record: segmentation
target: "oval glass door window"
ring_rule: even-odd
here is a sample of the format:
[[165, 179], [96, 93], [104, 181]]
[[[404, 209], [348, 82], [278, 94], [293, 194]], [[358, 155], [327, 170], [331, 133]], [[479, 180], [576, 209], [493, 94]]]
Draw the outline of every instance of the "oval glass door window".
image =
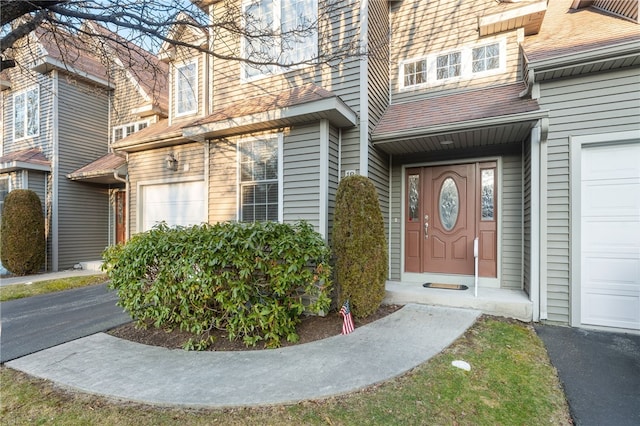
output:
[[440, 221], [443, 227], [446, 231], [451, 231], [454, 227], [458, 218], [459, 206], [459, 193], [455, 181], [451, 178], [446, 178], [443, 183], [441, 188], [439, 202]]

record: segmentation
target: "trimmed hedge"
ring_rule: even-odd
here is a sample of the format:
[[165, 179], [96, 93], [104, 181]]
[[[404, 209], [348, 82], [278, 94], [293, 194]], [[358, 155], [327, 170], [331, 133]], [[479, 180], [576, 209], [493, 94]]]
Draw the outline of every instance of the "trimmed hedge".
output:
[[0, 258], [3, 266], [14, 274], [19, 275], [35, 274], [41, 270], [44, 264], [46, 247], [45, 236], [45, 222], [42, 205], [38, 196], [34, 191], [25, 189], [17, 189], [12, 191], [5, 197], [0, 228]]
[[105, 269], [111, 281], [110, 287], [118, 290], [120, 298], [119, 304], [137, 320], [139, 326], [153, 325], [157, 327], [170, 329], [176, 327], [196, 334], [198, 338], [187, 343], [185, 349], [204, 349], [213, 342], [209, 332], [214, 328], [226, 330], [230, 339], [242, 339], [247, 346], [262, 342], [267, 347], [279, 347], [282, 338], [297, 342], [296, 326], [305, 310], [317, 313], [327, 312], [330, 304], [331, 285], [329, 260], [330, 252], [320, 235], [308, 224], [304, 222], [294, 225], [266, 222], [253, 224], [229, 223], [172, 228], [162, 224], [147, 232], [136, 235], [124, 245], [111, 246], [103, 254]]
[[333, 250], [336, 257], [336, 278], [339, 288], [339, 303], [349, 300], [354, 316], [361, 318], [369, 316], [378, 309], [385, 295], [385, 284], [388, 272], [388, 258], [383, 219], [376, 190], [372, 181], [366, 177], [356, 175], [343, 178], [337, 189], [333, 234]]

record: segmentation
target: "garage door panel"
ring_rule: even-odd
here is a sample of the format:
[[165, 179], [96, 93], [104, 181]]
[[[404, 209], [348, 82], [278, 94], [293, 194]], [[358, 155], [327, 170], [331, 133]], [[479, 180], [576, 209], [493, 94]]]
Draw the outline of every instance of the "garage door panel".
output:
[[596, 146], [582, 149], [581, 180], [581, 261], [580, 304], [582, 324], [640, 330], [640, 143], [609, 146]]
[[609, 179], [637, 178], [640, 174], [640, 145], [636, 144], [622, 144], [615, 146], [602, 146], [583, 148], [582, 164], [583, 176], [583, 181]]
[[594, 325], [620, 328], [637, 329], [640, 322], [640, 296], [631, 294], [627, 295], [623, 294], [612, 294], [606, 291], [588, 291], [583, 294], [583, 303], [586, 307], [582, 313], [582, 323], [586, 325]]
[[205, 199], [204, 182], [200, 181], [184, 182], [167, 184], [147, 185], [141, 187], [142, 199], [142, 231], [148, 230], [157, 224], [164, 221], [170, 226], [187, 226], [201, 223], [206, 221], [205, 208]]
[[583, 266], [583, 270], [588, 278], [585, 284], [590, 287], [599, 286], [597, 285], [608, 286], [615, 291], [615, 284], [622, 284], [628, 286], [640, 296], [640, 261], [638, 255], [634, 256], [627, 253], [621, 254], [612, 253], [610, 257], [594, 256], [587, 253], [585, 256], [585, 263]]
[[640, 237], [640, 222], [633, 222], [617, 221], [613, 218], [608, 218], [601, 220], [583, 220], [583, 228], [585, 225], [588, 232], [583, 232], [582, 239], [582, 243], [583, 251], [587, 251], [596, 250], [605, 254], [612, 250], [625, 249], [632, 253], [638, 253], [633, 249], [638, 247], [638, 240]]
[[629, 179], [622, 181], [614, 180], [603, 183], [597, 183], [591, 182], [583, 184], [583, 194], [582, 213], [583, 217], [598, 216], [604, 217], [629, 215], [637, 217], [638, 212], [640, 208], [640, 194], [637, 189], [640, 187], [640, 178], [634, 181]]

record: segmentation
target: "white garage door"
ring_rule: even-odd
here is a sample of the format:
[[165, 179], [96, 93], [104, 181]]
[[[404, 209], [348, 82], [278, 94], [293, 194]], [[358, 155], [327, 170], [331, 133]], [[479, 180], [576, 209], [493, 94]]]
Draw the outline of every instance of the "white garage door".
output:
[[640, 329], [640, 143], [587, 147], [582, 149], [581, 208], [581, 324], [633, 329]]
[[141, 187], [142, 206], [141, 225], [142, 231], [148, 230], [158, 223], [164, 221], [170, 226], [187, 226], [201, 223], [206, 221], [204, 196], [205, 196], [204, 182], [200, 181], [184, 182], [167, 184], [147, 185]]

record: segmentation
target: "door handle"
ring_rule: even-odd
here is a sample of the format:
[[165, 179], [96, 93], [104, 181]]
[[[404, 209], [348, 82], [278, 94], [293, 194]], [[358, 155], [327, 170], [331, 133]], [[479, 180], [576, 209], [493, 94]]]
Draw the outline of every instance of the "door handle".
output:
[[428, 224], [429, 219], [429, 215], [425, 215], [424, 219], [425, 221], [424, 225], [425, 239], [428, 239], [428, 232], [429, 222]]

